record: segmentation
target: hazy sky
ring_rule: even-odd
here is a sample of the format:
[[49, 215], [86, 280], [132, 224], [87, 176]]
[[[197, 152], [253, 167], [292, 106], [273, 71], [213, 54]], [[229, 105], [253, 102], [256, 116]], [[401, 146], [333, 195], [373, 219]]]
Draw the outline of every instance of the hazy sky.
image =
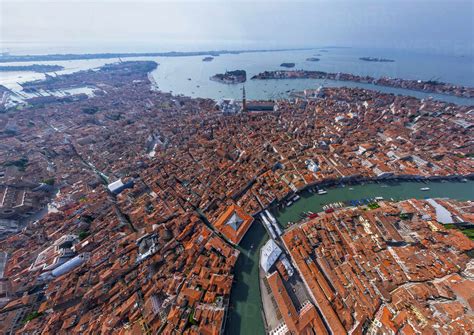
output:
[[213, 49], [274, 48], [324, 46], [364, 46], [385, 48], [418, 49], [454, 54], [473, 54], [474, 33], [474, 0], [373, 0], [254, 1], [219, 0], [209, 1], [173, 1], [147, 0], [131, 1], [97, 0], [93, 1], [75, 0], [47, 1], [0, 0], [0, 39], [3, 50], [13, 51], [16, 46], [26, 50], [50, 48], [55, 50], [78, 51], [82, 48], [88, 51], [145, 51]]

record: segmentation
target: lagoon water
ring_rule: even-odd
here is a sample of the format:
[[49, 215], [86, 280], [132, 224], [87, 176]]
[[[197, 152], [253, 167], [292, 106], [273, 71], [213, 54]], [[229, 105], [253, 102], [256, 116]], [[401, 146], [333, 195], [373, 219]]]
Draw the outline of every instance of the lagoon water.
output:
[[[465, 183], [457, 182], [430, 182], [425, 184], [417, 182], [394, 182], [389, 184], [381, 183], [370, 183], [362, 185], [329, 188], [327, 194], [321, 195], [305, 192], [301, 195], [301, 199], [290, 207], [279, 210], [276, 214], [277, 221], [285, 228], [289, 222], [296, 222], [300, 220], [300, 214], [307, 211], [320, 212], [325, 204], [381, 196], [388, 200], [392, 198], [398, 200], [413, 198], [422, 199], [426, 197], [444, 197], [461, 200], [474, 200], [474, 181], [469, 181]], [[234, 335], [259, 334], [265, 333], [261, 310], [261, 305], [258, 272], [259, 262], [259, 250], [268, 239], [268, 235], [260, 222], [255, 222], [246, 234], [239, 247], [241, 252], [235, 270], [235, 280], [231, 294], [231, 306], [226, 326], [226, 333]], [[430, 191], [420, 191], [421, 187], [429, 187]]]
[[[216, 99], [229, 98], [241, 99], [242, 95], [241, 89], [243, 85], [228, 85], [208, 80], [210, 76], [230, 70], [242, 69], [247, 71], [246, 93], [249, 99], [270, 99], [287, 97], [290, 91], [300, 91], [306, 88], [316, 88], [320, 85], [329, 86], [345, 86], [371, 88], [390, 93], [405, 94], [422, 98], [430, 96], [452, 102], [474, 104], [474, 99], [466, 99], [434, 94], [428, 94], [414, 91], [347, 82], [309, 79], [283, 80], [249, 80], [252, 76], [266, 70], [281, 70], [280, 64], [284, 62], [293, 62], [297, 64], [294, 69], [317, 70], [329, 72], [345, 72], [360, 75], [369, 75], [375, 77], [387, 76], [408, 79], [434, 79], [462, 85], [474, 86], [474, 78], [473, 59], [468, 57], [410, 54], [391, 51], [384, 52], [349, 48], [331, 48], [322, 49], [258, 53], [247, 53], [235, 55], [223, 55], [216, 57], [210, 62], [202, 62], [202, 57], [194, 57], [162, 59], [159, 67], [152, 73], [161, 90], [196, 97], [208, 97]], [[362, 61], [358, 59], [367, 55], [395, 59], [392, 63]], [[317, 62], [305, 61], [309, 57], [316, 57], [321, 59]]]
[[[422, 98], [432, 96], [436, 99], [462, 104], [474, 105], [474, 99], [469, 99], [390, 88], [365, 84], [317, 80], [250, 80], [251, 76], [266, 70], [278, 70], [283, 62], [296, 62], [295, 69], [318, 70], [329, 72], [344, 72], [375, 77], [386, 76], [408, 79], [437, 80], [460, 85], [474, 86], [474, 56], [428, 55], [389, 50], [378, 50], [343, 48], [317, 48], [310, 50], [272, 52], [260, 52], [222, 55], [209, 62], [203, 62], [201, 57], [182, 57], [128, 58], [124, 60], [153, 60], [159, 63], [158, 68], [151, 73], [160, 90], [195, 97], [200, 97], [217, 99], [228, 98], [240, 99], [242, 95], [241, 90], [243, 85], [228, 85], [210, 81], [209, 76], [229, 70], [243, 69], [247, 71], [248, 80], [245, 84], [248, 99], [271, 99], [287, 97], [291, 91], [300, 91], [307, 88], [316, 88], [320, 86], [345, 86], [369, 88], [389, 93], [410, 95]], [[235, 280], [231, 294], [231, 304], [226, 325], [226, 334], [264, 334], [264, 325], [262, 319], [258, 275], [259, 249], [268, 238], [265, 230], [259, 222], [254, 223], [239, 246], [241, 253], [235, 269]], [[290, 221], [297, 221], [301, 212], [309, 210], [315, 212], [321, 211], [324, 203], [380, 196], [398, 199], [432, 197], [447, 197], [465, 200], [474, 200], [474, 182], [464, 183], [429, 183], [430, 191], [425, 193], [419, 190], [425, 184], [415, 183], [402, 183], [388, 186], [373, 184], [341, 188], [330, 189], [327, 195], [323, 196], [307, 193], [294, 205], [277, 213], [277, 218], [284, 227]], [[10, 65], [49, 64], [57, 64], [65, 67], [59, 74], [94, 68], [118, 60], [110, 59], [91, 60], [13, 63]], [[0, 76], [0, 84], [15, 90], [21, 89], [18, 83], [44, 78], [43, 74], [28, 72], [2, 72]], [[393, 63], [366, 62], [358, 59], [365, 56], [395, 59]], [[309, 57], [321, 58], [319, 62], [305, 61]]]
[[[252, 76], [266, 70], [278, 70], [283, 62], [296, 62], [295, 69], [318, 70], [329, 72], [343, 72], [376, 77], [387, 76], [407, 79], [438, 80], [460, 85], [474, 86], [474, 56], [455, 56], [404, 52], [392, 50], [349, 48], [314, 48], [316, 49], [269, 52], [256, 52], [236, 54], [225, 54], [216, 57], [210, 62], [202, 62], [203, 56], [183, 57], [151, 57], [127, 58], [122, 60], [153, 60], [160, 64], [152, 74], [160, 90], [189, 96], [218, 99], [225, 98], [241, 99], [243, 85], [228, 85], [208, 80], [212, 75], [230, 70], [242, 69], [247, 71], [248, 80], [245, 84], [248, 99], [271, 99], [287, 97], [291, 91], [300, 91], [306, 88], [316, 88], [320, 86], [344, 86], [370, 88], [389, 93], [410, 95], [420, 98], [432, 97], [440, 100], [462, 104], [474, 105], [474, 99], [469, 99], [436, 94], [430, 94], [408, 90], [384, 87], [367, 84], [336, 81], [306, 79], [288, 80], [249, 80]], [[119, 59], [88, 60], [8, 63], [4, 65], [54, 64], [61, 65], [66, 68], [57, 74], [69, 73], [90, 68], [95, 68], [107, 63], [111, 63]], [[0, 84], [16, 90], [21, 87], [17, 84], [25, 81], [44, 78], [44, 74], [29, 72], [1, 72], [0, 77]], [[365, 56], [390, 58], [396, 61], [391, 63], [377, 62], [367, 62], [358, 59]], [[321, 58], [318, 62], [305, 61], [310, 57]]]

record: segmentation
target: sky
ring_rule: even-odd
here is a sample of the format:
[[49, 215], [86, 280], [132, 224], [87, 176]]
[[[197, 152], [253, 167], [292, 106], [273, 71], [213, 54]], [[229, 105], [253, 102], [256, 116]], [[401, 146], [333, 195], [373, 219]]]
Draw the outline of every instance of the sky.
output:
[[2, 51], [29, 53], [62, 52], [159, 51], [180, 50], [251, 49], [336, 46], [406, 49], [451, 54], [474, 54], [474, 0], [315, 0], [311, 1], [221, 0], [169, 1], [155, 0], [122, 1], [112, 0], [63, 0], [59, 1], [31, 0], [0, 0], [0, 47]]

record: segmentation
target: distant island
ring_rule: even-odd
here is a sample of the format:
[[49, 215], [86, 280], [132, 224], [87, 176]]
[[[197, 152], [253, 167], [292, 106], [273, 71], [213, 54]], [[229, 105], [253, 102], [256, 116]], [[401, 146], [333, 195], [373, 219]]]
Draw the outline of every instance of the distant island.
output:
[[320, 71], [298, 70], [279, 70], [277, 71], [265, 71], [253, 76], [251, 79], [262, 80], [287, 79], [323, 79], [339, 81], [345, 81], [371, 84], [380, 86], [393, 87], [417, 91], [450, 95], [469, 98], [474, 98], [474, 87], [460, 86], [433, 80], [423, 81], [425, 80], [413, 80], [397, 78], [384, 77], [376, 78], [369, 76], [363, 76], [347, 73], [332, 73]]
[[214, 58], [215, 57], [208, 56], [206, 57], [205, 57], [201, 60], [204, 62], [209, 62], [213, 60]]
[[320, 58], [314, 57], [310, 57], [305, 60], [308, 61], [315, 62], [320, 61]]
[[49, 61], [77, 60], [88, 59], [107, 59], [116, 58], [139, 57], [175, 57], [198, 56], [218, 56], [224, 54], [237, 54], [246, 53], [267, 52], [286, 51], [307, 50], [311, 50], [311, 48], [296, 48], [294, 49], [269, 49], [257, 50], [253, 49], [245, 50], [220, 50], [183, 52], [179, 51], [161, 52], [137, 53], [103, 53], [81, 54], [57, 54], [35, 55], [24, 55], [0, 54], [0, 63], [15, 62]]
[[281, 63], [280, 66], [282, 67], [291, 68], [295, 67], [295, 63], [285, 62], [283, 63]]
[[17, 71], [30, 71], [42, 73], [58, 71], [62, 70], [65, 68], [63, 66], [55, 65], [34, 64], [32, 65], [28, 65], [6, 66], [0, 66], [0, 72]]
[[222, 83], [229, 84], [233, 84], [242, 83], [246, 81], [246, 71], [244, 70], [235, 70], [233, 71], [227, 71], [223, 74], [217, 74], [211, 77], [210, 76], [210, 80], [216, 81]]
[[394, 60], [390, 59], [383, 58], [371, 57], [360, 57], [359, 59], [363, 61], [372, 62], [394, 62]]

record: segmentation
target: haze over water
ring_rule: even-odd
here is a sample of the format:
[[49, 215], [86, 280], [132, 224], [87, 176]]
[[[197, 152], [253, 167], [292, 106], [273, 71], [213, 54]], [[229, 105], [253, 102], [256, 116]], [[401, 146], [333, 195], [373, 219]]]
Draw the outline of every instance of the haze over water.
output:
[[[436, 99], [462, 104], [474, 105], [474, 99], [468, 99], [365, 84], [339, 81], [305, 79], [291, 80], [250, 80], [252, 76], [263, 71], [284, 69], [279, 65], [284, 62], [296, 62], [295, 69], [314, 70], [330, 72], [343, 72], [376, 77], [387, 76], [408, 79], [437, 80], [459, 85], [474, 86], [474, 76], [473, 57], [402, 51], [390, 49], [368, 48], [344, 48], [321, 47], [312, 49], [270, 52], [258, 52], [235, 54], [223, 54], [214, 58], [211, 62], [202, 62], [203, 56], [183, 57], [152, 57], [126, 58], [126, 60], [154, 60], [160, 65], [151, 73], [159, 89], [163, 91], [195, 97], [200, 97], [217, 99], [226, 98], [240, 99], [242, 95], [242, 85], [225, 85], [208, 79], [215, 74], [238, 69], [247, 70], [247, 79], [246, 85], [248, 99], [272, 99], [288, 97], [291, 92], [322, 86], [343, 86], [367, 88], [389, 93], [409, 95], [421, 98], [432, 96]], [[54, 72], [60, 74], [100, 67], [105, 64], [115, 62], [120, 59], [95, 59], [89, 60], [31, 62], [6, 63], [9, 65], [54, 64], [63, 66], [65, 70]], [[21, 89], [18, 83], [44, 78], [44, 74], [31, 72], [1, 72], [0, 77], [0, 84], [15, 90]], [[358, 59], [365, 56], [389, 58], [396, 61], [391, 63], [377, 62], [366, 62]], [[306, 61], [310, 57], [316, 57], [321, 60], [317, 62]]]
[[[375, 77], [387, 76], [408, 79], [435, 80], [474, 87], [473, 8], [474, 2], [470, 0], [320, 0], [308, 1], [275, 0], [271, 2], [254, 0], [141, 0], [137, 3], [130, 0], [0, 0], [0, 51], [15, 54], [90, 53], [121, 52], [146, 52], [223, 50], [310, 48], [305, 50], [233, 54], [224, 54], [214, 58], [212, 62], [202, 62], [203, 56], [193, 57], [156, 57], [128, 58], [122, 60], [152, 60], [160, 64], [150, 75], [160, 90], [195, 97], [241, 99], [243, 84], [227, 85], [211, 81], [208, 77], [230, 70], [242, 69], [247, 71], [246, 91], [248, 99], [270, 99], [287, 97], [291, 92], [320, 86], [345, 86], [369, 88], [391, 93], [411, 95], [421, 98], [432, 96], [443, 100], [474, 105], [474, 100], [357, 83], [307, 79], [301, 80], [249, 80], [252, 76], [263, 71], [285, 69], [279, 66], [284, 62], [296, 62], [295, 69], [316, 70], [331, 72], [342, 72]], [[64, 130], [49, 125], [44, 117], [42, 121], [48, 127], [34, 124], [14, 140], [7, 142], [20, 149], [16, 154], [24, 154], [43, 163], [46, 159], [39, 155], [46, 148], [61, 148], [57, 155], [66, 162], [71, 159], [70, 152], [63, 148], [65, 143], [73, 145], [88, 137], [82, 150], [95, 150], [92, 159], [120, 174], [128, 169], [120, 169], [110, 162], [118, 161], [116, 157], [127, 157], [126, 164], [132, 167], [142, 165], [143, 157], [139, 150], [130, 155], [126, 149], [142, 148], [143, 142], [127, 143], [135, 136], [129, 136], [131, 129], [141, 131], [149, 127], [150, 134], [161, 130], [139, 122], [137, 126], [126, 126], [122, 119], [113, 121], [103, 116], [112, 112], [132, 118], [137, 105], [134, 100], [128, 100], [128, 91], [123, 90], [122, 104], [115, 105], [116, 99], [96, 98], [104, 108], [97, 116], [89, 115], [78, 120], [85, 124], [74, 123], [75, 112], [66, 114], [68, 105], [59, 105], [51, 119], [52, 123], [64, 124]], [[260, 222], [255, 222], [242, 240], [238, 248], [241, 253], [235, 267], [228, 314], [226, 334], [264, 334], [264, 327], [258, 274], [259, 270], [259, 250], [269, 237]], [[137, 235], [136, 231], [119, 238], [121, 234], [114, 234], [117, 228], [115, 219], [106, 227], [106, 215], [100, 214], [102, 222], [90, 230], [99, 237], [87, 241], [98, 241], [105, 232], [112, 240], [105, 239], [96, 249], [95, 242], [88, 244], [96, 258], [105, 256], [92, 268], [88, 278], [106, 278], [107, 284], [115, 283], [116, 275], [124, 276], [126, 280], [117, 280], [118, 285], [95, 295], [94, 290], [82, 287], [79, 295], [103, 301], [107, 296], [111, 297], [111, 303], [117, 302], [129, 293], [139, 298], [131, 311], [116, 313], [123, 317], [124, 325], [132, 320], [128, 316], [138, 315], [138, 308], [142, 309], [143, 292], [132, 285], [135, 272], [141, 276], [146, 272], [131, 264], [136, 258], [135, 248], [124, 251]], [[299, 220], [304, 211], [322, 211], [326, 203], [382, 196], [386, 199], [396, 199], [434, 197], [449, 197], [459, 199], [474, 199], [474, 181], [462, 183], [453, 181], [444, 183], [394, 183], [389, 185], [372, 184], [349, 187], [328, 188], [325, 196], [303, 192], [299, 201], [277, 213], [277, 218], [283, 226]], [[56, 74], [63, 74], [100, 67], [105, 64], [119, 61], [119, 59], [96, 59], [90, 60], [11, 63], [8, 65], [55, 64], [65, 67]], [[73, 289], [67, 289], [67, 285], [60, 285], [61, 289], [49, 297], [44, 317], [57, 308], [61, 313], [71, 307], [70, 311], [61, 315], [76, 315], [77, 308], [74, 304], [77, 299], [67, 300]], [[24, 302], [28, 295], [22, 292], [41, 293], [44, 282], [29, 289], [25, 283], [31, 284], [28, 268], [30, 264], [18, 273], [19, 264], [26, 264], [24, 254], [16, 253], [15, 274], [25, 275], [25, 280], [15, 279], [21, 289], [12, 296]], [[30, 72], [0, 72], [0, 84], [16, 90], [22, 87], [17, 83], [44, 78], [45, 74]], [[185, 171], [185, 166], [195, 166], [187, 157], [191, 143], [183, 137], [180, 146], [172, 148], [177, 162], [191, 163], [180, 167], [169, 176], [195, 176], [194, 171]], [[153, 271], [160, 271], [160, 280], [169, 273], [162, 272], [161, 264], [166, 263], [174, 256], [165, 254], [158, 261], [148, 268], [150, 277], [142, 277], [140, 283], [148, 283]], [[78, 170], [62, 167], [62, 163], [57, 165], [59, 176], [70, 185], [75, 185]], [[87, 202], [89, 187], [77, 187], [70, 196]], [[217, 157], [211, 146], [209, 152], [199, 157], [201, 163], [221, 165], [218, 160], [208, 161], [209, 157]], [[393, 59], [394, 63], [363, 62], [359, 57], [377, 57]], [[14, 122], [17, 116], [21, 127], [29, 108], [9, 114]], [[147, 170], [138, 169], [130, 172], [145, 176], [147, 182], [152, 166], [147, 164]], [[171, 99], [160, 95], [155, 108], [159, 117], [161, 100], [173, 105]], [[158, 201], [168, 207], [168, 190], [163, 190]], [[88, 213], [86, 205], [81, 205], [71, 220], [80, 221], [78, 213]], [[120, 255], [120, 265], [119, 272], [104, 267], [108, 264], [115, 264]], [[132, 308], [127, 299], [121, 306], [113, 306], [106, 310], [115, 312], [123, 306]], [[155, 169], [157, 187], [164, 178], [159, 169]], [[215, 175], [233, 178], [230, 174], [220, 174], [224, 169], [210, 169]], [[195, 308], [190, 314], [186, 314], [182, 321], [193, 321]], [[148, 85], [143, 87], [140, 97], [147, 99]], [[194, 120], [194, 114], [191, 118], [176, 118], [183, 124]], [[202, 172], [201, 178], [212, 181], [214, 176]], [[224, 188], [224, 192], [218, 196], [225, 200], [224, 193], [231, 194], [231, 189]], [[161, 292], [150, 291], [154, 298], [162, 297]], [[31, 118], [35, 120], [41, 115], [34, 109]], [[307, 62], [308, 57], [321, 58], [318, 62]], [[25, 245], [31, 240], [28, 235], [24, 234], [27, 239], [18, 241]], [[174, 266], [178, 278], [193, 272], [180, 273]], [[32, 255], [38, 254], [42, 249], [27, 250]], [[214, 129], [212, 124], [203, 125], [203, 130]], [[65, 226], [63, 230], [73, 232], [73, 226]], [[55, 114], [72, 119], [59, 120]], [[99, 210], [107, 214], [108, 207], [104, 206]], [[147, 111], [141, 117], [155, 116]], [[91, 177], [85, 174], [83, 186]], [[193, 128], [187, 138], [200, 139], [192, 135]], [[81, 282], [79, 275], [71, 283]], [[336, 137], [353, 135], [335, 133]], [[59, 319], [56, 314], [53, 319], [62, 323], [63, 319]], [[239, 170], [239, 179], [242, 171], [250, 175], [250, 171]], [[116, 124], [124, 124], [124, 132]], [[150, 253], [156, 251], [154, 241]], [[134, 252], [132, 258], [127, 256], [129, 251]], [[103, 146], [99, 141], [111, 141]], [[194, 265], [190, 257], [186, 264]], [[59, 304], [54, 306], [49, 304], [53, 300]], [[42, 313], [36, 312], [33, 316], [40, 317]], [[409, 152], [413, 153], [422, 148], [416, 148]], [[100, 148], [106, 148], [112, 150], [104, 152]], [[106, 312], [94, 314], [108, 316]], [[215, 119], [212, 111], [209, 120]], [[113, 133], [118, 136], [101, 136]], [[123, 148], [116, 143], [126, 143]], [[311, 133], [304, 139], [311, 140]], [[145, 245], [140, 242], [139, 250]], [[49, 159], [49, 152], [43, 155]], [[114, 205], [117, 214], [119, 206]], [[102, 253], [107, 246], [108, 253]], [[87, 317], [93, 314], [81, 313]], [[63, 322], [69, 323], [70, 317]], [[324, 121], [331, 122], [329, 117]], [[202, 264], [200, 257], [197, 263]], [[95, 269], [103, 266], [102, 270]]]
[[[21, 54], [126, 52], [159, 52], [175, 50], [179, 51], [311, 48], [316, 50], [257, 54], [223, 55], [208, 63], [201, 62], [201, 57], [177, 58], [154, 58], [160, 65], [153, 75], [162, 90], [185, 95], [215, 98], [240, 98], [241, 85], [229, 86], [209, 82], [208, 77], [225, 70], [244, 69], [250, 76], [265, 70], [277, 70], [281, 62], [295, 62], [298, 69], [319, 70], [331, 72], [345, 72], [376, 77], [387, 76], [408, 79], [438, 80], [456, 84], [473, 86], [474, 70], [473, 2], [468, 0], [439, 1], [375, 0], [302, 1], [192, 0], [145, 0], [135, 3], [130, 1], [102, 0], [86, 1], [68, 0], [53, 2], [49, 0], [26, 1], [0, 0], [0, 51]], [[290, 89], [314, 88], [322, 84], [329, 86], [352, 85], [344, 83], [299, 80], [291, 83], [270, 81], [264, 82], [248, 81], [248, 95], [250, 99], [285, 97]], [[0, 83], [10, 87], [27, 80], [43, 78], [43, 74], [23, 73], [0, 73]], [[62, 73], [96, 67], [115, 60], [102, 61], [52, 62], [67, 67]], [[364, 56], [393, 58], [395, 63], [367, 63], [357, 59]], [[305, 62], [305, 58], [320, 54], [321, 62]], [[329, 49], [328, 46], [351, 47], [348, 49]], [[328, 48], [328, 54], [319, 52], [319, 48]], [[391, 89], [391, 93], [407, 93]], [[411, 94], [421, 98], [428, 95]]]
[[435, 1], [417, 0], [343, 0], [331, 1], [325, 0], [299, 1], [275, 0], [271, 2], [264, 0], [144, 0], [137, 2], [126, 0], [95, 0], [89, 1], [67, 0], [60, 1], [42, 0], [0, 0], [0, 49], [12, 52], [19, 49], [29, 53], [47, 52], [103, 52], [223, 49], [257, 49], [323, 46], [339, 46], [388, 48], [452, 55], [473, 55], [473, 2], [468, 0]]

